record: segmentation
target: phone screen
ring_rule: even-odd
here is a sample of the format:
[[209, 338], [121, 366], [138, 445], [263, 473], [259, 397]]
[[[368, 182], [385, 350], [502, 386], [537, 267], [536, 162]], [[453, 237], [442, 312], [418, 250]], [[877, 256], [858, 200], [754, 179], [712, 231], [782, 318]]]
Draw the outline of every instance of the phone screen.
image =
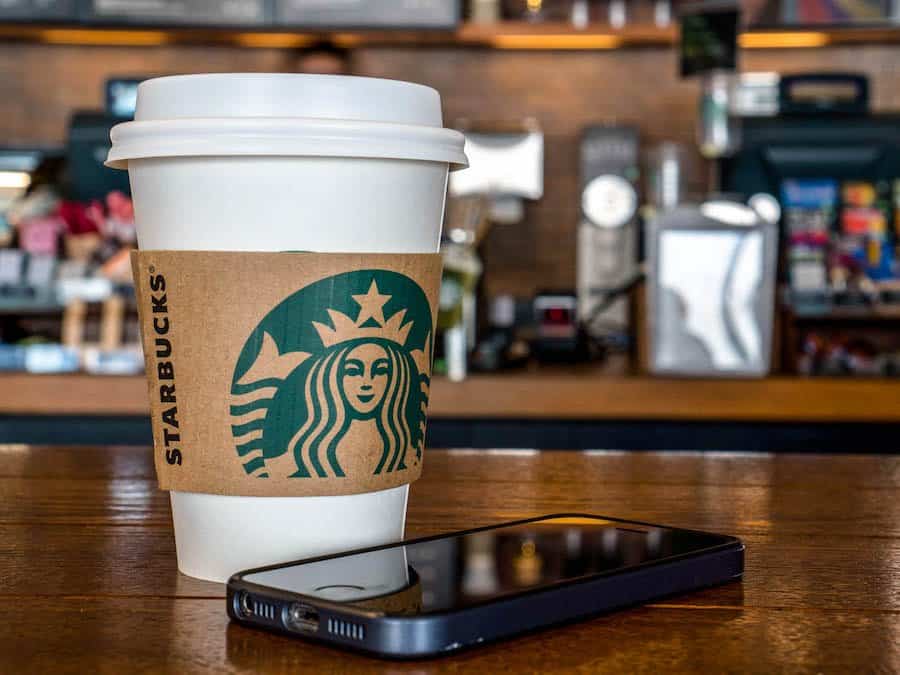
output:
[[245, 581], [311, 597], [352, 604], [394, 615], [425, 614], [455, 610], [592, 575], [608, 573], [682, 554], [687, 554], [726, 543], [726, 538], [716, 535], [589, 517], [575, 516], [549, 518], [367, 552], [277, 568], [244, 576]]

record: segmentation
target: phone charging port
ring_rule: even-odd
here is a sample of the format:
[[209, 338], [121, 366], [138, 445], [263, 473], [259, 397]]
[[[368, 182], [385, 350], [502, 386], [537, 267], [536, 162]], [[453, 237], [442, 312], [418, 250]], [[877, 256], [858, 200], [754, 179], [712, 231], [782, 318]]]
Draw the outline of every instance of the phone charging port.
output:
[[289, 629], [305, 632], [314, 632], [318, 631], [319, 623], [319, 614], [318, 610], [309, 605], [301, 603], [292, 603], [287, 610], [285, 620]]

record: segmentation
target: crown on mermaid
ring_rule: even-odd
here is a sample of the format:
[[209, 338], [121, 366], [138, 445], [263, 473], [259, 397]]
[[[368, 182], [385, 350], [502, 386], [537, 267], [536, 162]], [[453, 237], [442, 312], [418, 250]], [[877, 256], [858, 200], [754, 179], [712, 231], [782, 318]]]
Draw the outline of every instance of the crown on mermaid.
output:
[[[327, 310], [332, 326], [314, 320], [312, 323], [326, 349], [336, 344], [360, 338], [378, 338], [392, 341], [404, 348], [414, 322], [403, 322], [407, 309], [401, 309], [386, 319], [384, 315], [384, 307], [393, 296], [380, 293], [376, 283], [373, 279], [367, 293], [350, 296], [361, 307], [355, 320], [343, 313], [332, 309]], [[269, 332], [264, 332], [259, 352], [254, 362], [236, 384], [245, 385], [268, 379], [285, 379], [294, 369], [311, 356], [308, 352], [297, 351], [282, 353]], [[431, 341], [429, 332], [425, 338], [424, 349], [412, 349], [409, 353], [419, 373], [429, 373], [431, 364]]]
[[332, 326], [314, 321], [312, 323], [322, 342], [323, 346], [327, 348], [339, 343], [360, 338], [379, 338], [392, 341], [404, 347], [413, 324], [412, 322], [402, 323], [406, 314], [406, 309], [401, 309], [386, 319], [384, 315], [384, 307], [393, 296], [380, 293], [375, 280], [373, 280], [366, 294], [351, 295], [360, 308], [355, 320], [340, 311], [328, 308], [327, 312], [331, 320]]

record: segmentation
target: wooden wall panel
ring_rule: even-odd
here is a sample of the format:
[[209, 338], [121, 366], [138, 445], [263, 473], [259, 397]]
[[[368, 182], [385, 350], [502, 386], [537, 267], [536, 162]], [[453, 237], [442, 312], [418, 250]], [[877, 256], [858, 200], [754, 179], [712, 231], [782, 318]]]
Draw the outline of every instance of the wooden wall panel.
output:
[[[574, 236], [578, 215], [578, 137], [585, 126], [598, 123], [625, 123], [638, 125], [645, 148], [668, 138], [693, 146], [697, 89], [696, 81], [679, 81], [674, 50], [662, 49], [598, 52], [523, 52], [441, 48], [366, 48], [354, 52], [350, 68], [359, 74], [417, 81], [436, 87], [442, 93], [447, 124], [462, 116], [472, 119], [514, 119], [529, 116], [537, 118], [546, 134], [545, 195], [541, 201], [527, 204], [525, 221], [517, 226], [497, 226], [486, 243], [487, 292], [526, 295], [541, 287], [571, 287], [574, 283]], [[138, 76], [193, 72], [262, 71], [296, 72], [300, 65], [299, 54], [290, 51], [191, 46], [151, 47], [79, 47], [0, 43], [0, 144], [62, 142], [70, 111], [101, 106], [104, 80], [113, 75]], [[889, 45], [805, 50], [746, 50], [741, 57], [743, 69], [794, 72], [829, 69], [865, 72], [871, 77], [875, 110], [900, 110], [900, 50]], [[704, 163], [694, 154], [692, 188], [700, 191], [705, 184]]]
[[148, 76], [196, 72], [260, 71], [289, 71], [293, 69], [295, 56], [291, 52], [272, 50], [243, 50], [227, 47], [186, 46], [172, 47], [132, 47], [52, 46], [30, 44], [0, 43], [0, 111], [0, 143], [31, 142], [63, 142], [68, 118], [73, 109], [102, 109], [104, 98], [104, 82], [111, 76]]

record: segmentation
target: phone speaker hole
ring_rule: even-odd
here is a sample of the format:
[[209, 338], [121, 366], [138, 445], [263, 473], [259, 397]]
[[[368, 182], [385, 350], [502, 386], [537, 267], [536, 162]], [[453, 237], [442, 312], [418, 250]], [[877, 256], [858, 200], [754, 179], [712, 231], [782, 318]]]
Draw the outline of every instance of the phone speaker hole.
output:
[[363, 625], [357, 623], [330, 618], [327, 623], [327, 629], [329, 633], [343, 637], [356, 640], [365, 640], [365, 629]]

